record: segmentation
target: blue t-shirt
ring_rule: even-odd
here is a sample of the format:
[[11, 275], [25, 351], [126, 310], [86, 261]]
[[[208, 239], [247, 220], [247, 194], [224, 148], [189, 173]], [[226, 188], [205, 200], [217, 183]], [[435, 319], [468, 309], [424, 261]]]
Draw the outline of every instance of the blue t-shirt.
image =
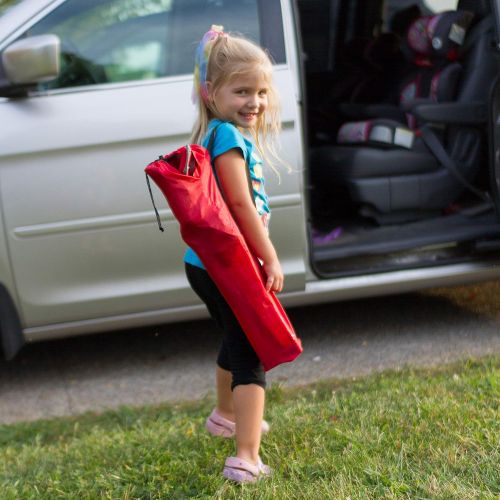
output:
[[[224, 122], [218, 119], [214, 119], [209, 122], [207, 132], [202, 142], [203, 147], [207, 147], [213, 128], [218, 125], [211, 151], [210, 152], [212, 160], [230, 150], [236, 148], [240, 149], [243, 157], [248, 165], [256, 208], [264, 226], [267, 228], [269, 223], [270, 215], [269, 201], [265, 191], [262, 165], [262, 161], [258, 156], [254, 150], [254, 146], [250, 140], [243, 136], [236, 126], [229, 122]], [[184, 256], [184, 262], [194, 265], [198, 267], [205, 268], [197, 254], [189, 247]]]

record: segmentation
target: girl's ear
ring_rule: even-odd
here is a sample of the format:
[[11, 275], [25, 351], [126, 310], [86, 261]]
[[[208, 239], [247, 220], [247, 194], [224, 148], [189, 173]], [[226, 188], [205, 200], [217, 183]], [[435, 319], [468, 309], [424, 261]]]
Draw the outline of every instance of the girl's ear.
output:
[[208, 99], [211, 103], [213, 100], [213, 86], [211, 82], [210, 81], [206, 81], [206, 86]]

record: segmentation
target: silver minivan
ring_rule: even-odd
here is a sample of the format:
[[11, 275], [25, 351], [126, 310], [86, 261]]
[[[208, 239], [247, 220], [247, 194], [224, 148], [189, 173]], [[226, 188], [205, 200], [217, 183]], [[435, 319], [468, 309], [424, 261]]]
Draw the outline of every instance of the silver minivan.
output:
[[[281, 155], [293, 168], [292, 173], [266, 173], [272, 211], [271, 235], [281, 259], [286, 278], [282, 301], [287, 306], [402, 292], [433, 286], [500, 278], [500, 125], [499, 55], [498, 50], [499, 0], [416, 1], [288, 0], [13, 0], [0, 2], [0, 332], [4, 354], [11, 359], [25, 342], [205, 317], [205, 309], [187, 284], [182, 263], [184, 248], [176, 222], [165, 202], [159, 212], [167, 230], [158, 232], [143, 172], [147, 163], [187, 142], [196, 111], [190, 100], [194, 51], [198, 40], [211, 24], [223, 24], [226, 30], [243, 33], [268, 49], [273, 58], [282, 111]], [[456, 89], [439, 102], [421, 97], [403, 105], [391, 99], [390, 90], [421, 70], [408, 55], [405, 32], [417, 20], [447, 11], [468, 12], [466, 26], [458, 16], [450, 25], [462, 35], [454, 64], [460, 65], [460, 76], [453, 80]], [[370, 128], [373, 136], [346, 142], [338, 133], [350, 122]], [[422, 140], [419, 127], [426, 123], [445, 152], [444, 158]], [[428, 71], [452, 72], [432, 59]], [[417, 118], [413, 127], [404, 121], [409, 114]], [[158, 206], [163, 195], [153, 187]], [[434, 32], [434, 51], [440, 42]]]

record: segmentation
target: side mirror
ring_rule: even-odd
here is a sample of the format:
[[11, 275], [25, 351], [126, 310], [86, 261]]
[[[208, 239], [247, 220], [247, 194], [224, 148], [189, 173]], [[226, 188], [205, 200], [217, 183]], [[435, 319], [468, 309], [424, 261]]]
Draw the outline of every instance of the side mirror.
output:
[[5, 77], [4, 81], [0, 81], [0, 95], [10, 95], [9, 88], [18, 95], [21, 88], [54, 79], [59, 75], [60, 65], [60, 40], [58, 36], [51, 34], [35, 36], [19, 40], [13, 43], [6, 48], [1, 55], [3, 70]]

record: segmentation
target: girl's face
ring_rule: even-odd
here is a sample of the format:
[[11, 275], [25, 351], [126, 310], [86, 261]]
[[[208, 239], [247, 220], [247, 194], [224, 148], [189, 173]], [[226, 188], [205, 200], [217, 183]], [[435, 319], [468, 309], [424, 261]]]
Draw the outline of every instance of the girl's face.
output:
[[267, 110], [269, 86], [264, 76], [263, 72], [256, 72], [251, 74], [237, 77], [227, 84], [224, 84], [213, 93], [208, 83], [209, 96], [216, 111], [217, 118], [231, 122], [238, 127], [247, 128], [252, 128], [256, 126], [258, 118]]

